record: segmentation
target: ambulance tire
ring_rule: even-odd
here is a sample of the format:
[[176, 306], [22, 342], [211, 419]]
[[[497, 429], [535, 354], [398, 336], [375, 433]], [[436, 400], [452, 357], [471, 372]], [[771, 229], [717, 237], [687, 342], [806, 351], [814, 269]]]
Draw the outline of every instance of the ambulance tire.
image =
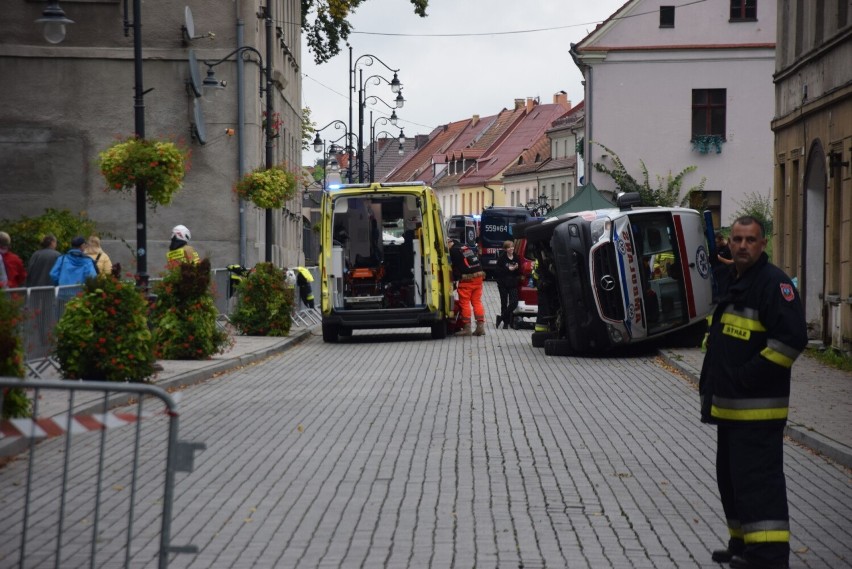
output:
[[534, 331], [532, 334], [532, 346], [536, 348], [542, 348], [547, 340], [557, 338], [557, 333], [549, 331]]
[[330, 324], [322, 323], [322, 334], [324, 342], [329, 343], [337, 343], [339, 338], [339, 327], [334, 324]]
[[339, 336], [347, 338], [351, 337], [353, 333], [353, 329], [348, 327], [340, 327], [339, 330]]
[[441, 320], [431, 325], [431, 335], [432, 339], [439, 340], [447, 338], [448, 330], [447, 322], [445, 319], [441, 319]]
[[570, 340], [566, 338], [560, 339], [549, 339], [545, 341], [544, 346], [545, 355], [552, 356], [567, 356], [572, 354], [572, 348], [571, 350]]

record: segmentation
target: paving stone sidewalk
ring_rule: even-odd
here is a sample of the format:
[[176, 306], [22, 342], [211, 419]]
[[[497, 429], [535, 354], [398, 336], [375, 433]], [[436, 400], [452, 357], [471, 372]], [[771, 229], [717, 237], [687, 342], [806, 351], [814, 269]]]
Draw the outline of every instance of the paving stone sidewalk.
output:
[[[830, 367], [803, 353], [793, 366], [789, 421], [786, 434], [792, 439], [818, 452], [847, 467], [852, 467], [852, 373]], [[697, 384], [704, 355], [699, 348], [680, 349], [664, 348], [660, 353], [664, 360], [685, 374]]]

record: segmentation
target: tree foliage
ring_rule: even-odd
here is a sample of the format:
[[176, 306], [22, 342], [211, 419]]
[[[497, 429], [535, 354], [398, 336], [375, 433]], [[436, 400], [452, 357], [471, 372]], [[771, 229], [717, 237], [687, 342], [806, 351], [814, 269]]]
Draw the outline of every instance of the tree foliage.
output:
[[311, 150], [312, 147], [313, 137], [317, 125], [311, 119], [311, 111], [310, 107], [305, 107], [302, 109], [301, 124], [301, 130], [302, 150], [307, 151]]
[[671, 207], [677, 206], [686, 207], [703, 207], [696, 204], [693, 198], [694, 193], [703, 191], [707, 179], [703, 177], [699, 184], [688, 189], [683, 197], [681, 197], [685, 176], [697, 169], [695, 165], [688, 166], [676, 175], [672, 175], [671, 171], [664, 177], [657, 175], [657, 188], [652, 188], [650, 184], [650, 176], [644, 161], [640, 160], [640, 164], [642, 172], [642, 182], [636, 180], [627, 170], [619, 156], [611, 149], [597, 142], [593, 142], [609, 153], [614, 167], [598, 162], [594, 163], [595, 170], [610, 176], [615, 182], [619, 192], [639, 192], [643, 205]]
[[751, 192], [746, 194], [743, 200], [735, 202], [739, 205], [739, 209], [731, 216], [731, 223], [738, 218], [744, 216], [751, 216], [763, 223], [766, 236], [768, 237], [774, 234], [771, 197], [760, 194], [756, 192]]
[[[346, 18], [357, 9], [365, 0], [301, 0], [302, 18], [301, 26], [306, 38], [309, 49], [313, 53], [315, 63], [320, 64], [326, 62], [340, 52], [340, 44], [347, 41], [352, 29], [352, 24]], [[429, 0], [410, 0], [416, 14], [425, 18]]]

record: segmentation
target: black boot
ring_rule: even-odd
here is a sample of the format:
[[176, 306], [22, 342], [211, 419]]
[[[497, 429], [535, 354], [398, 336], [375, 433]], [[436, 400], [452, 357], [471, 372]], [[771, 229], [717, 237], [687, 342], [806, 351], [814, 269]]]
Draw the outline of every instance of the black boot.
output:
[[495, 325], [498, 329], [502, 320], [502, 316], [501, 315], [497, 315], [496, 318], [496, 323]]

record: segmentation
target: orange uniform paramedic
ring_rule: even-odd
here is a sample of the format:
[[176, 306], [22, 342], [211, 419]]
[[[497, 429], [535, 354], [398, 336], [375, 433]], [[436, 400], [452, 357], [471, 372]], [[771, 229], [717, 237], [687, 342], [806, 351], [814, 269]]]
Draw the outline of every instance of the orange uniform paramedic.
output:
[[[478, 257], [474, 251], [466, 246], [460, 245], [456, 239], [448, 239], [448, 243], [453, 274], [453, 280], [457, 281], [461, 318], [461, 331], [456, 335], [463, 336], [480, 336], [485, 335], [484, 325], [485, 321], [485, 314], [482, 302], [483, 283], [485, 275]], [[476, 322], [476, 329], [471, 333], [471, 304]]]

